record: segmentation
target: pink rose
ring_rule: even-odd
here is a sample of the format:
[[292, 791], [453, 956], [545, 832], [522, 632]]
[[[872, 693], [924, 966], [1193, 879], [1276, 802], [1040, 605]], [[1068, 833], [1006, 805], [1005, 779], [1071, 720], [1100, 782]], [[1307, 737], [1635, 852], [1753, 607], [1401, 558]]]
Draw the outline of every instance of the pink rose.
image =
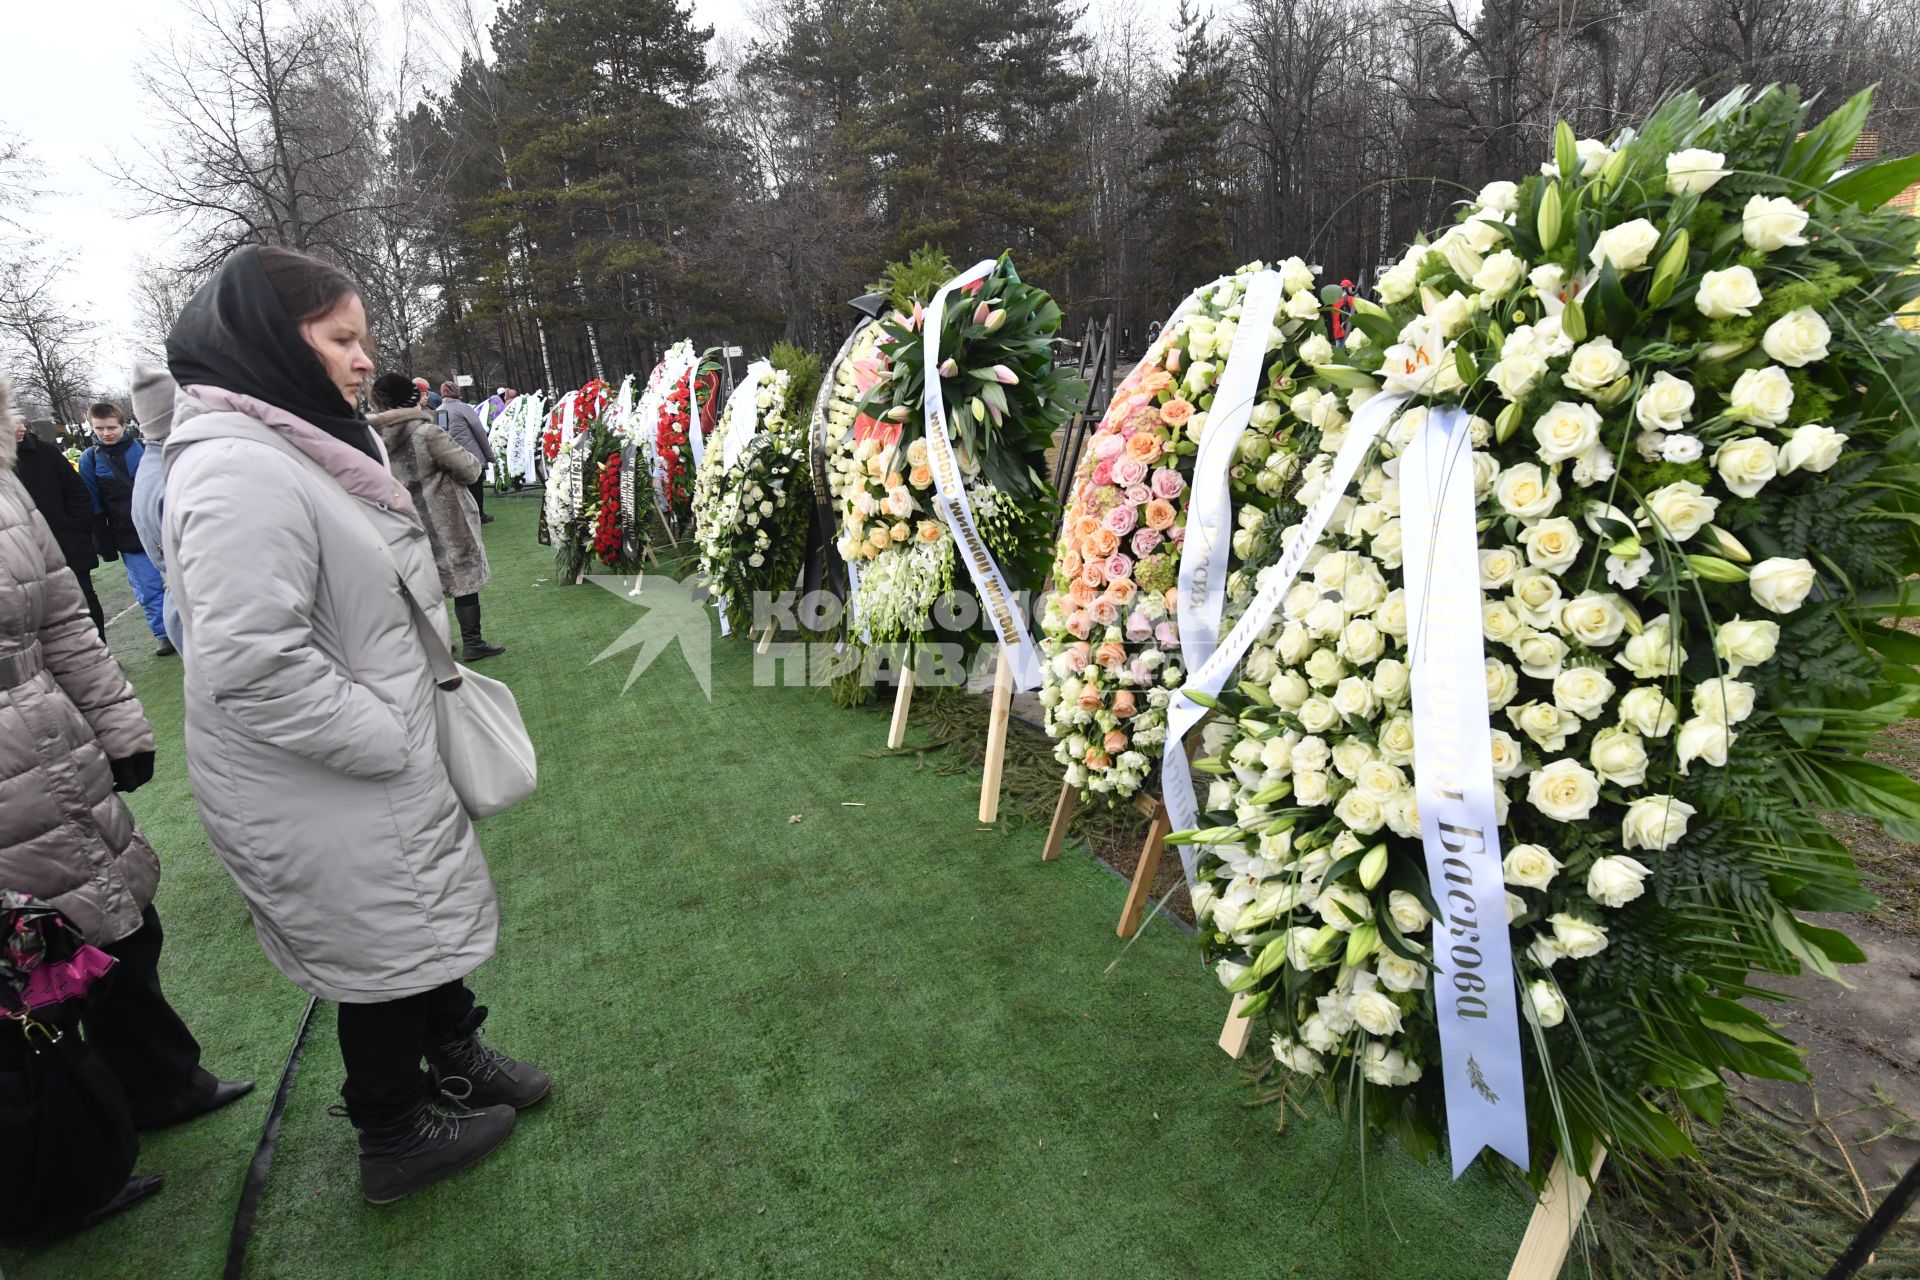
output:
[[1082, 642], [1071, 646], [1065, 651], [1069, 668], [1076, 674], [1084, 672], [1090, 661], [1090, 652], [1089, 647], [1086, 643]]
[[1153, 496], [1149, 487], [1143, 484], [1136, 484], [1127, 487], [1124, 492], [1125, 501], [1135, 506], [1144, 506]]
[[1145, 463], [1131, 455], [1114, 459], [1112, 473], [1114, 482], [1120, 486], [1125, 487], [1144, 482], [1148, 474], [1148, 469]]
[[1067, 619], [1065, 624], [1068, 631], [1077, 638], [1085, 640], [1090, 634], [1093, 624], [1092, 619], [1088, 612], [1083, 610], [1075, 610]]
[[1082, 567], [1080, 580], [1094, 587], [1104, 584], [1109, 576], [1106, 569], [1106, 561], [1102, 559], [1088, 559]]
[[1164, 537], [1160, 531], [1147, 528], [1136, 528], [1133, 533], [1131, 543], [1132, 552], [1136, 558], [1141, 558], [1153, 553]]
[[1096, 458], [1104, 460], [1114, 458], [1123, 452], [1125, 443], [1123, 437], [1113, 433], [1106, 433], [1095, 437], [1093, 444], [1093, 453]]
[[[1162, 621], [1156, 626], [1154, 634], [1156, 640], [1162, 647], [1169, 648], [1177, 646], [1178, 642], [1178, 634], [1176, 626], [1172, 619]], [[1072, 625], [1072, 619], [1068, 619], [1070, 630]]]
[[1187, 485], [1178, 471], [1170, 468], [1160, 468], [1153, 473], [1151, 487], [1155, 496], [1166, 499], [1172, 499], [1182, 493]]
[[1140, 644], [1151, 638], [1153, 631], [1153, 622], [1144, 611], [1135, 611], [1127, 616], [1125, 628], [1126, 639], [1131, 643]]
[[1103, 522], [1104, 527], [1118, 535], [1125, 536], [1134, 530], [1138, 521], [1137, 509], [1130, 505], [1119, 505], [1108, 512]]
[[1113, 465], [1111, 460], [1101, 460], [1094, 468], [1090, 478], [1092, 483], [1096, 485], [1107, 485], [1111, 483]]
[[1128, 579], [1133, 571], [1133, 561], [1123, 553], [1116, 552], [1108, 558], [1105, 564], [1106, 575], [1109, 581], [1116, 581]]
[[1185, 532], [1185, 525], [1176, 525], [1167, 530], [1167, 535], [1170, 541], [1176, 546], [1183, 545]]
[[1132, 683], [1144, 686], [1153, 683], [1153, 674], [1141, 660], [1135, 659], [1130, 665], [1128, 673]]
[[[1095, 601], [1087, 612], [1092, 622], [1101, 626], [1108, 626], [1118, 621], [1119, 609], [1112, 601], [1103, 597]], [[1069, 628], [1072, 629], [1072, 619], [1069, 619]]]

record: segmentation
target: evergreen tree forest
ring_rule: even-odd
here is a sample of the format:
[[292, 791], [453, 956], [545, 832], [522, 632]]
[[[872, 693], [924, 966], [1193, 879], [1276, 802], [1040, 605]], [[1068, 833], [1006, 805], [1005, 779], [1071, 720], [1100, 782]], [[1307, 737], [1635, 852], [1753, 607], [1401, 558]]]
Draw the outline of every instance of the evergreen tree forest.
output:
[[[644, 370], [673, 339], [832, 349], [885, 262], [931, 244], [962, 265], [1010, 248], [1022, 273], [1062, 301], [1070, 335], [1108, 316], [1133, 345], [1192, 286], [1246, 260], [1298, 254], [1335, 279], [1366, 281], [1415, 234], [1491, 178], [1521, 176], [1549, 154], [1554, 119], [1566, 116], [1584, 137], [1634, 122], [1672, 92], [1785, 80], [1830, 106], [1870, 82], [1883, 85], [1872, 128], [1886, 151], [1920, 148], [1919, 0], [1195, 0], [1105, 0], [767, 0], [733, 31], [701, 25], [686, 0], [516, 0], [434, 11], [395, 31], [364, 6], [295, 5], [284, 0], [194, 0], [243, 57], [186, 52], [156, 75], [156, 98], [176, 122], [152, 154], [129, 161], [125, 176], [150, 207], [192, 230], [193, 260], [155, 264], [142, 296], [155, 331], [221, 253], [246, 240], [290, 243], [337, 259], [365, 281], [385, 363], [531, 389]], [[213, 138], [190, 127], [197, 98], [238, 103], [237, 127]]]

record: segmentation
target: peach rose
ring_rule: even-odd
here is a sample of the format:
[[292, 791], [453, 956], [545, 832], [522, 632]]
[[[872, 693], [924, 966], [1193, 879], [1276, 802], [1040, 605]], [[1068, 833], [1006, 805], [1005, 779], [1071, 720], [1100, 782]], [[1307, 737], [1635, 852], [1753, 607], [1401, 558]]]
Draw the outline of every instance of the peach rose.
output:
[[[1155, 499], [1146, 504], [1144, 511], [1144, 517], [1147, 527], [1158, 530], [1165, 530], [1172, 527], [1175, 522], [1176, 514], [1173, 505], [1165, 499]], [[1112, 554], [1110, 549], [1106, 554]]]
[[1129, 718], [1136, 714], [1136, 707], [1134, 693], [1129, 690], [1119, 690], [1114, 694], [1112, 711], [1115, 716], [1122, 719]]
[[1119, 620], [1119, 606], [1109, 599], [1103, 597], [1094, 601], [1087, 609], [1088, 614], [1096, 624], [1103, 626], [1111, 626]]
[[1162, 452], [1161, 443], [1158, 437], [1146, 432], [1140, 432], [1131, 437], [1127, 443], [1126, 451], [1128, 456], [1143, 464], [1149, 464], [1156, 460]]
[[[1100, 527], [1089, 537], [1088, 542], [1094, 549], [1094, 553], [1103, 560], [1118, 550], [1120, 540], [1119, 535], [1105, 527]], [[1173, 517], [1171, 505], [1162, 503], [1166, 508], [1167, 523], [1171, 524]], [[1153, 504], [1149, 504], [1149, 520]], [[1083, 546], [1083, 556], [1087, 549]]]
[[1177, 615], [1179, 607], [1179, 588], [1175, 586], [1167, 589], [1164, 594], [1164, 602], [1169, 612]]
[[1081, 580], [1096, 588], [1104, 585], [1107, 577], [1105, 560], [1096, 558], [1087, 560], [1082, 566], [1080, 576]]
[[931, 470], [926, 466], [916, 466], [910, 471], [909, 481], [913, 488], [925, 490], [932, 484]]
[[1071, 578], [1078, 574], [1083, 563], [1080, 553], [1075, 549], [1070, 547], [1062, 552], [1060, 560], [1060, 571], [1063, 576]]
[[1126, 662], [1125, 645], [1114, 641], [1104, 641], [1096, 648], [1093, 655], [1094, 662], [1111, 671]]
[[1160, 407], [1160, 413], [1163, 420], [1170, 425], [1177, 428], [1185, 425], [1190, 419], [1194, 410], [1191, 403], [1182, 398], [1176, 397]]
[[1073, 537], [1076, 542], [1083, 542], [1103, 526], [1100, 518], [1092, 515], [1083, 515], [1075, 519], [1073, 530]]
[[918, 527], [918, 537], [922, 542], [933, 543], [940, 541], [943, 527], [938, 521], [922, 521]]
[[1137, 588], [1135, 582], [1129, 578], [1110, 580], [1106, 585], [1106, 593], [1116, 604], [1124, 605], [1130, 602], [1134, 595]]
[[1084, 759], [1085, 764], [1091, 768], [1104, 769], [1110, 767], [1111, 762], [1106, 753], [1096, 746], [1089, 746]]
[[898, 488], [905, 482], [898, 471], [889, 471], [883, 481], [884, 487], [890, 490]]
[[1121, 730], [1115, 729], [1107, 732], [1103, 740], [1103, 747], [1108, 754], [1117, 754], [1125, 750], [1129, 743], [1128, 735]]
[[1081, 578], [1072, 583], [1068, 593], [1074, 605], [1081, 609], [1085, 609], [1092, 604], [1099, 594], [1099, 588]]
[[1077, 610], [1067, 618], [1065, 625], [1068, 631], [1077, 638], [1084, 640], [1090, 635], [1092, 628], [1092, 620], [1088, 613], [1082, 610]]
[[1078, 703], [1081, 709], [1091, 712], [1099, 710], [1101, 703], [1101, 696], [1098, 688], [1088, 687], [1083, 687], [1078, 698]]
[[1154, 369], [1145, 373], [1140, 380], [1139, 385], [1145, 391], [1151, 394], [1156, 394], [1170, 386], [1173, 380], [1168, 372], [1158, 369]]

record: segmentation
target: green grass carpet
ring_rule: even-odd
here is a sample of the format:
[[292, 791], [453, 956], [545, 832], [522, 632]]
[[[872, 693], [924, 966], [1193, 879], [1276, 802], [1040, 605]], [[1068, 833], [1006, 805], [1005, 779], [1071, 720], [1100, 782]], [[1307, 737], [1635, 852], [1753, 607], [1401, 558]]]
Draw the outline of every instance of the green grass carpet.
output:
[[[1042, 830], [978, 831], [976, 783], [867, 753], [884, 743], [884, 713], [839, 711], [813, 690], [754, 687], [749, 643], [717, 640], [711, 702], [673, 652], [622, 696], [629, 657], [591, 662], [638, 614], [609, 591], [553, 584], [549, 552], [534, 542], [535, 501], [494, 499], [486, 633], [511, 651], [486, 669], [514, 686], [542, 755], [536, 798], [481, 829], [503, 907], [501, 948], [471, 983], [492, 1011], [488, 1039], [551, 1070], [555, 1091], [497, 1155], [468, 1174], [385, 1210], [360, 1201], [351, 1128], [326, 1114], [342, 1079], [330, 1007], [322, 1006], [287, 1116], [248, 1268], [258, 1277], [795, 1276], [1472, 1278], [1504, 1274], [1530, 1208], [1502, 1181], [1476, 1171], [1458, 1183], [1377, 1143], [1362, 1156], [1333, 1118], [1297, 1121], [1276, 1135], [1271, 1112], [1247, 1110], [1237, 1067], [1214, 1046], [1227, 998], [1199, 965], [1190, 939], [1156, 922], [1110, 975], [1123, 885], [1082, 852], [1042, 864]], [[160, 739], [159, 773], [132, 803], [163, 859], [164, 978], [216, 1071], [260, 1080], [260, 1092], [222, 1113], [148, 1139], [139, 1168], [169, 1177], [161, 1198], [84, 1236], [0, 1255], [0, 1270], [17, 1279], [218, 1276], [236, 1195], [305, 998], [264, 961], [237, 893], [206, 845], [184, 773], [177, 661], [156, 659], [137, 615], [112, 629]]]

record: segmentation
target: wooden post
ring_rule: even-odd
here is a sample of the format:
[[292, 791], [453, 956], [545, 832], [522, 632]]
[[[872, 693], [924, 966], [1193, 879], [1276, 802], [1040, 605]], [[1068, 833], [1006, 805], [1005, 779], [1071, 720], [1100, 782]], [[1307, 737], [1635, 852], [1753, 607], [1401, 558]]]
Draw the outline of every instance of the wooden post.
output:
[[[1534, 1212], [1508, 1275], [1508, 1280], [1555, 1280], [1560, 1274], [1591, 1192], [1589, 1181], [1575, 1174], [1563, 1154], [1557, 1156], [1548, 1176], [1548, 1181]], [[1605, 1149], [1596, 1146], [1589, 1165], [1596, 1176], [1606, 1157]]]
[[909, 660], [899, 672], [895, 704], [887, 742], [888, 748], [897, 750], [903, 745], [914, 684], [914, 675], [911, 661], [912, 649], [909, 645], [905, 651]]
[[1243, 1056], [1250, 1041], [1253, 1029], [1252, 1019], [1242, 1015], [1241, 1009], [1252, 998], [1245, 992], [1234, 995], [1219, 1041], [1220, 1048], [1231, 1057], [1237, 1059]]
[[997, 818], [1009, 725], [1013, 678], [1010, 657], [1003, 645], [998, 652], [991, 705], [984, 770], [978, 817], [982, 824], [994, 823]]
[[[1142, 848], [1116, 931], [1119, 937], [1130, 938], [1138, 932], [1146, 905], [1149, 901], [1164, 847], [1165, 837], [1171, 830], [1171, 818], [1163, 802], [1152, 802], [1152, 816], [1147, 836]], [[1136, 801], [1146, 799], [1136, 795]]]
[[1078, 807], [1080, 799], [1078, 790], [1070, 783], [1063, 783], [1042, 853], [1042, 860], [1056, 860], [1061, 853], [1070, 823]]
[[770, 621], [766, 630], [757, 647], [756, 652], [761, 655], [769, 654], [777, 626]]

